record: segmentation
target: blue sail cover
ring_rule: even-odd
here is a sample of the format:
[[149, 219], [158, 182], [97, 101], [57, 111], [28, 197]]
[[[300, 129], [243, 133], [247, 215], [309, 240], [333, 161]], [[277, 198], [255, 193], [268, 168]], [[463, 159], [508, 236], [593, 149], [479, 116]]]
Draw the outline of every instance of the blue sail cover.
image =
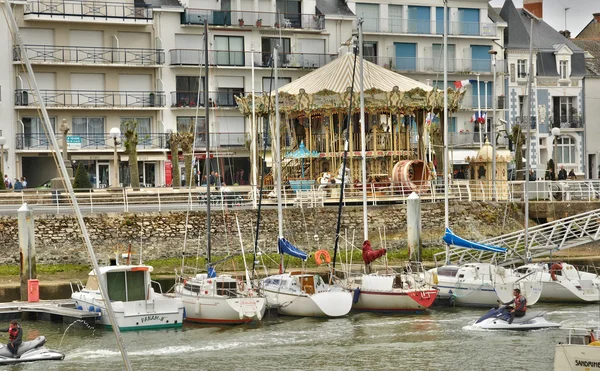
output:
[[294, 246], [288, 241], [284, 238], [280, 238], [278, 241], [278, 249], [280, 254], [287, 254], [291, 256], [299, 258], [305, 261], [307, 260], [308, 256], [309, 255]]
[[454, 234], [450, 228], [446, 228], [445, 233], [443, 240], [446, 244], [461, 247], [474, 249], [482, 251], [486, 251], [500, 253], [506, 253], [506, 248], [499, 247], [487, 245], [479, 243], [466, 240]]

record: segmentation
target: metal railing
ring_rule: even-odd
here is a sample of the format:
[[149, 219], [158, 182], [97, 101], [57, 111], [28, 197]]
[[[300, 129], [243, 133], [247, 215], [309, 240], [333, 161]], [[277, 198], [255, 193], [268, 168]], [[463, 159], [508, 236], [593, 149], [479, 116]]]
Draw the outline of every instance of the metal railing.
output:
[[[383, 56], [369, 56], [365, 59], [384, 67], [402, 72], [420, 72], [439, 73], [443, 72], [443, 62], [441, 58], [437, 58], [427, 57], [423, 58], [409, 57]], [[489, 59], [476, 59], [468, 58], [464, 59], [456, 58], [448, 58], [448, 71], [451, 73], [459, 73], [466, 74], [487, 72], [492, 73], [492, 61]], [[504, 59], [497, 61], [497, 69], [504, 69]]]
[[[463, 131], [461, 132], [450, 132], [449, 142], [451, 146], [464, 147], [475, 147], [479, 148], [480, 144], [485, 143], [486, 139], [492, 144], [491, 132], [486, 132], [488, 131], [481, 132], [481, 140], [480, 137], [480, 133], [472, 130], [468, 131]], [[507, 144], [508, 140], [504, 135], [499, 135], [496, 144], [499, 145], [503, 145]]]
[[142, 2], [129, 3], [91, 1], [46, 0], [45, 0], [28, 0], [24, 12], [24, 16], [33, 15], [43, 15], [63, 19], [67, 17], [94, 20], [98, 19], [127, 21], [130, 20], [147, 23], [153, 19], [153, 11], [151, 6]]
[[550, 118], [550, 122], [552, 122], [553, 127], [568, 128], [583, 129], [583, 121], [581, 116], [573, 115], [560, 115], [562, 116]]
[[[268, 67], [272, 52], [232, 51], [225, 51], [209, 50], [209, 64], [213, 66], [251, 66], [252, 52], [254, 55], [254, 67]], [[315, 69], [321, 67], [335, 59], [336, 55], [332, 54], [316, 53], [294, 53], [280, 52], [278, 58], [280, 68], [298, 68]], [[169, 51], [170, 57], [170, 65], [195, 66], [204, 65], [204, 51], [199, 49], [172, 49]]]
[[[44, 102], [48, 107], [82, 107], [99, 108], [122, 107], [136, 107], [140, 108], [163, 107], [165, 104], [165, 95], [163, 92], [143, 91], [124, 91], [64, 90], [40, 90], [41, 95]], [[15, 106], [21, 107], [26, 106], [37, 106], [37, 102], [35, 102], [33, 90], [25, 89], [17, 89], [15, 92]]]
[[[73, 133], [68, 135], [68, 137], [78, 137], [81, 144], [80, 149], [87, 150], [114, 149], [114, 141], [109, 133]], [[51, 150], [51, 144], [46, 133], [16, 133], [16, 150]], [[168, 148], [168, 134], [162, 133], [138, 133], [138, 149], [163, 149]], [[124, 149], [124, 143], [125, 137], [122, 133], [119, 148]], [[59, 142], [63, 139], [63, 134], [55, 134]]]
[[186, 9], [181, 15], [181, 24], [194, 25], [202, 25], [206, 22], [212, 26], [256, 27], [265, 27], [295, 29], [316, 30], [325, 30], [325, 15], [317, 14], [283, 13], [234, 10]]
[[[157, 65], [164, 64], [165, 52], [161, 49], [129, 48], [95, 47], [75, 46], [40, 45], [25, 45], [25, 51], [30, 61], [35, 62], [56, 63], [122, 64], [144, 66]], [[21, 61], [23, 52], [17, 45], [13, 49], [13, 61]]]
[[467, 95], [463, 97], [462, 104], [462, 108], [471, 108], [476, 109], [479, 105], [483, 111], [486, 106], [489, 112], [493, 107], [493, 101], [492, 96], [493, 92], [489, 91], [487, 93], [487, 97], [483, 95], [486, 92], [482, 92], [481, 96], [477, 96]]
[[[241, 89], [222, 89], [219, 91], [209, 91], [209, 107], [237, 107], [235, 96], [239, 97], [244, 96], [245, 92]], [[205, 97], [203, 91], [199, 92], [200, 98], [198, 102], [198, 91], [178, 91], [174, 92], [171, 92], [171, 107], [205, 107]]]
[[[407, 34], [418, 34], [443, 35], [443, 21], [433, 20], [419, 20], [396, 17], [390, 18], [364, 18], [364, 32], [384, 33]], [[487, 22], [448, 22], [448, 34], [454, 36], [471, 36], [492, 37], [496, 36], [496, 24]]]
[[[249, 133], [241, 132], [219, 132], [215, 133], [210, 133], [210, 142], [211, 148], [219, 147], [224, 148], [229, 148], [249, 146]], [[206, 148], [206, 137], [205, 133], [196, 133], [196, 139], [194, 145], [195, 149], [201, 149]]]

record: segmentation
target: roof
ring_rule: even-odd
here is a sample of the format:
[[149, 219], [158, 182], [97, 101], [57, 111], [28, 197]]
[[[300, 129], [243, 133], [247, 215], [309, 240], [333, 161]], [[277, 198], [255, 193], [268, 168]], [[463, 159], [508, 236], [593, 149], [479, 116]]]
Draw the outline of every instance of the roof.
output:
[[528, 49], [530, 40], [530, 21], [533, 17], [533, 37], [534, 49], [539, 50], [554, 51], [557, 44], [565, 44], [575, 53], [584, 51], [570, 40], [566, 38], [544, 21], [533, 16], [525, 10], [516, 8], [512, 0], [506, 0], [499, 15], [507, 22], [508, 26], [505, 32], [505, 47], [508, 49]]
[[585, 58], [586, 76], [595, 76], [600, 77], [600, 38], [595, 39], [573, 39], [572, 41], [585, 51], [589, 53], [593, 58]]
[[505, 23], [505, 20], [498, 14], [498, 10], [490, 5], [488, 3], [488, 16], [493, 23]]
[[321, 14], [328, 15], [352, 16], [356, 16], [350, 9], [347, 4], [344, 0], [316, 0], [316, 7]]
[[[323, 91], [331, 91], [337, 93], [344, 93], [352, 84], [354, 57], [353, 53], [347, 53], [324, 66], [280, 88], [279, 92], [294, 95], [299, 94], [301, 88], [308, 94], [313, 94]], [[390, 92], [397, 86], [401, 92], [407, 91], [417, 88], [426, 91], [432, 91], [432, 87], [377, 65], [364, 59], [364, 90], [376, 89], [382, 91]], [[355, 92], [360, 92], [360, 86], [359, 63], [357, 62], [355, 73], [356, 77], [354, 87]]]

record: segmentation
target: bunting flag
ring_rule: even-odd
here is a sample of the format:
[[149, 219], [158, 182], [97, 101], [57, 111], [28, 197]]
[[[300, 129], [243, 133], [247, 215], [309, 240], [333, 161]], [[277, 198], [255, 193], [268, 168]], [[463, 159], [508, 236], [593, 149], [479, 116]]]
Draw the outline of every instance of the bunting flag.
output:
[[470, 122], [472, 123], [475, 122], [482, 124], [486, 123], [487, 117], [487, 113], [479, 111], [476, 111], [471, 118]]
[[431, 112], [429, 112], [426, 117], [425, 121], [425, 125], [428, 127], [431, 126], [431, 125], [434, 120], [436, 116], [436, 115]]
[[455, 85], [456, 89], [460, 89], [468, 85], [477, 83], [477, 80], [463, 80], [459, 81], [455, 81], [454, 83], [454, 87]]

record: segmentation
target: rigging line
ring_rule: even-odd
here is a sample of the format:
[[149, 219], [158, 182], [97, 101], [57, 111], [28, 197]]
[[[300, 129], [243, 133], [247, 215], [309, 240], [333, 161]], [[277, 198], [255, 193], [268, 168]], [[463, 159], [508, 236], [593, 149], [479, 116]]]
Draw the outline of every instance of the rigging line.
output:
[[[254, 240], [253, 262], [252, 269], [252, 280], [254, 280], [255, 268], [257, 260], [256, 261], [256, 256], [258, 248], [258, 242], [261, 218], [261, 210], [263, 195], [266, 163], [265, 159], [266, 157], [267, 147], [268, 123], [263, 119], [263, 131], [262, 135], [263, 141], [263, 154], [261, 164], [261, 171], [259, 195], [257, 215], [256, 230]], [[267, 65], [271, 67], [270, 83], [269, 86], [269, 96], [268, 94], [269, 102], [267, 112], [267, 116], [270, 121], [271, 118], [271, 111], [272, 105], [271, 98], [274, 78], [273, 77], [274, 72], [273, 59], [272, 54]], [[276, 82], [276, 88], [278, 88], [278, 82]], [[255, 129], [258, 130], [258, 124]]]
[[[343, 204], [345, 178], [349, 141], [349, 128], [353, 114], [353, 106], [352, 108], [354, 93], [354, 88], [356, 76], [356, 68], [358, 52], [358, 46], [354, 46], [354, 54], [353, 73], [350, 93], [350, 97], [348, 110], [348, 114], [345, 121], [345, 135], [344, 152], [342, 164], [342, 173], [340, 189], [340, 195], [338, 207], [338, 213], [335, 237], [333, 263], [330, 279], [335, 273], [335, 266], [337, 257], [337, 253], [340, 235], [341, 221], [341, 216]], [[358, 21], [362, 23], [362, 19]]]

